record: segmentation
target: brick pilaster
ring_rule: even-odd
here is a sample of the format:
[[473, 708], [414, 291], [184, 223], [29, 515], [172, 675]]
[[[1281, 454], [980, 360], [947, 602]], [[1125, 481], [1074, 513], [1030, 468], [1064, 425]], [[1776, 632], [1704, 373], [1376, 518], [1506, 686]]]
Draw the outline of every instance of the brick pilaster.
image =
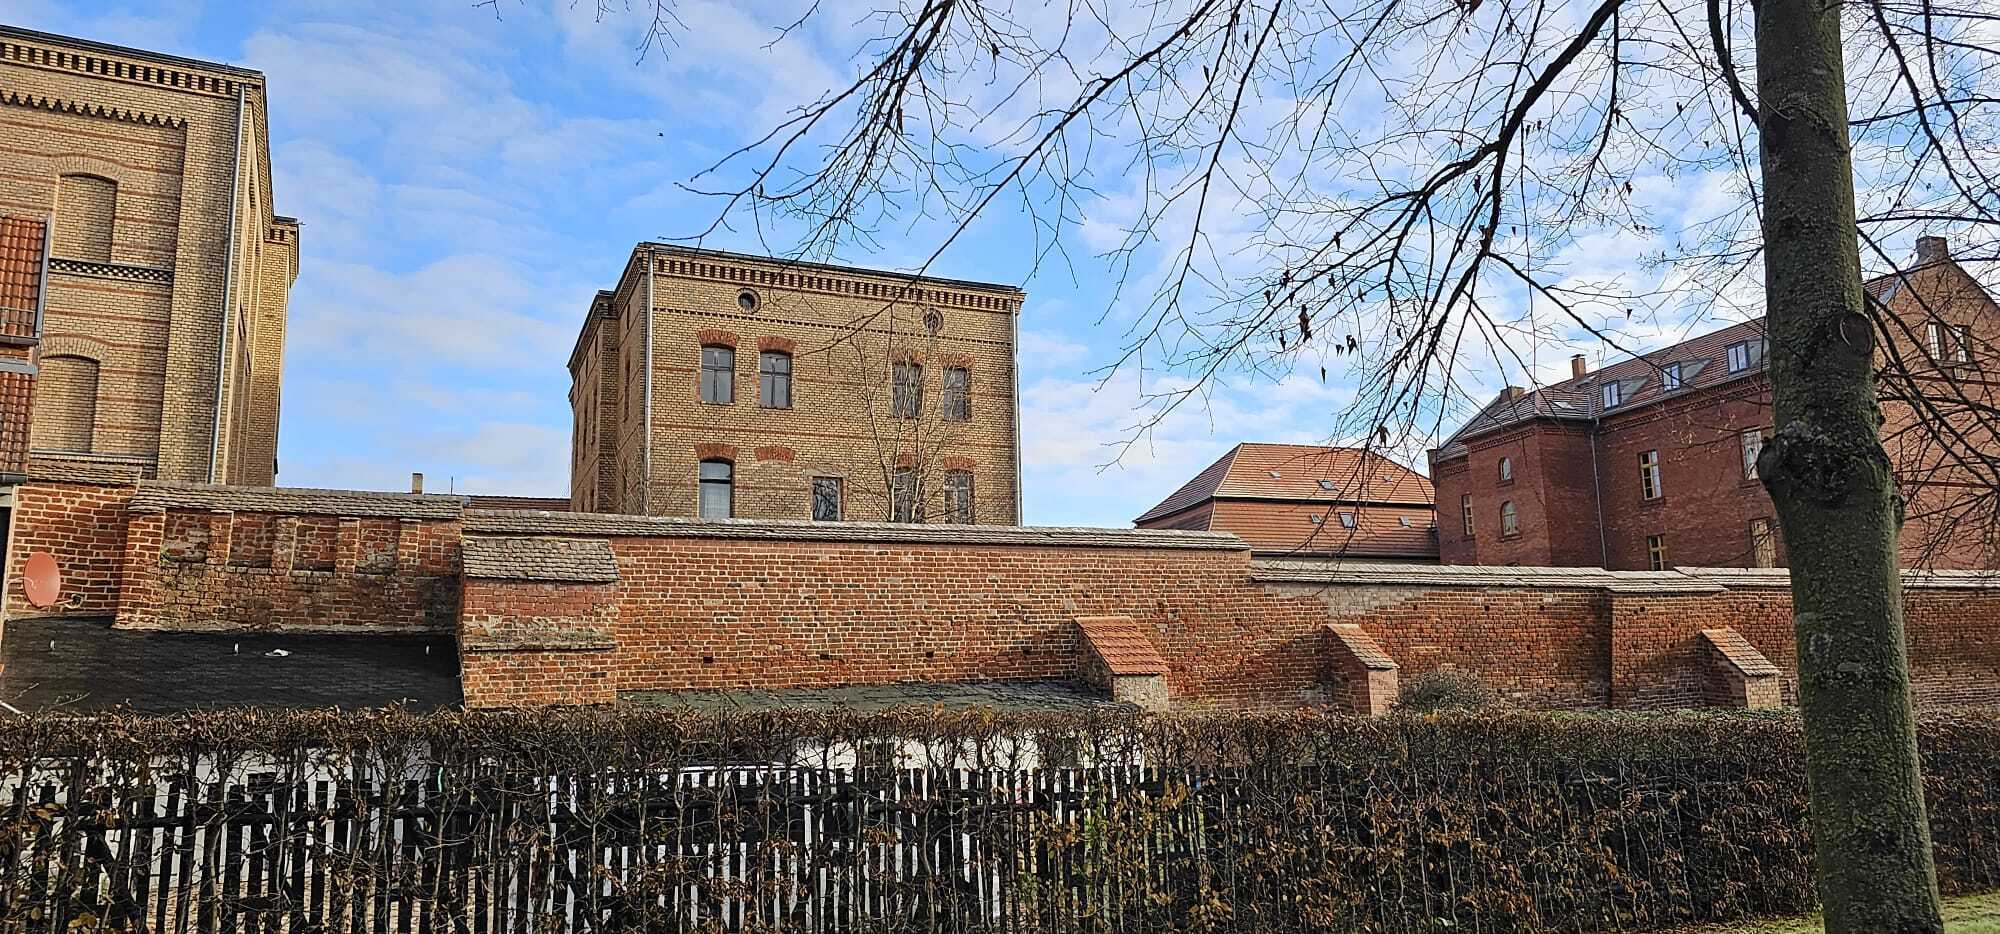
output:
[[271, 562], [271, 569], [277, 573], [287, 573], [295, 569], [300, 522], [298, 516], [281, 516], [276, 521], [273, 532]]
[[208, 524], [209, 529], [206, 562], [209, 566], [227, 566], [231, 560], [234, 512], [227, 510], [214, 510], [209, 513]]
[[159, 578], [165, 536], [166, 514], [162, 508], [134, 508], [129, 515], [119, 574], [118, 600], [114, 626], [118, 628], [157, 628], [159, 624], [155, 608], [157, 597], [156, 584]]

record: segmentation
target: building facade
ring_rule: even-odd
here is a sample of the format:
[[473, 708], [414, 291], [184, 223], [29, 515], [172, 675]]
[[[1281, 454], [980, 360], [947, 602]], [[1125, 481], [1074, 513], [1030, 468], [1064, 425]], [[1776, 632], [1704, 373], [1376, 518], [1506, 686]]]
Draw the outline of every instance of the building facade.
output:
[[8, 461], [0, 470], [18, 480], [28, 461], [112, 469], [169, 480], [267, 485], [274, 481], [288, 290], [298, 273], [298, 222], [273, 213], [264, 76], [255, 71], [0, 26], [0, 144], [9, 152], [0, 186], [6, 277], [0, 360], [0, 444]]
[[[1773, 506], [1757, 475], [1757, 457], [1772, 428], [1765, 329], [1761, 319], [1731, 326], [1593, 372], [1573, 357], [1571, 379], [1532, 391], [1509, 387], [1429, 457], [1438, 501], [1440, 557], [1445, 564], [1598, 567], [1627, 570], [1691, 567], [1783, 567], [1787, 556]], [[1996, 568], [1995, 494], [1990, 465], [2000, 460], [1992, 413], [2000, 395], [1991, 351], [2000, 335], [2000, 312], [1984, 289], [1952, 258], [1942, 238], [1923, 238], [1911, 269], [1867, 282], [1867, 291], [1887, 313], [1876, 315], [1884, 439], [1906, 506], [1901, 559], [1909, 567]]]
[[595, 296], [569, 362], [573, 418], [571, 504], [576, 511], [689, 517], [1020, 524], [1019, 461], [1015, 336], [1024, 293], [1012, 287], [797, 262], [655, 243], [636, 246], [616, 287]]
[[1289, 444], [1241, 443], [1134, 522], [1138, 528], [1210, 531], [1234, 534], [1248, 543], [1257, 557], [1286, 559], [1424, 563], [1437, 562], [1438, 552], [1431, 482], [1420, 474], [1381, 455], [1361, 449]]

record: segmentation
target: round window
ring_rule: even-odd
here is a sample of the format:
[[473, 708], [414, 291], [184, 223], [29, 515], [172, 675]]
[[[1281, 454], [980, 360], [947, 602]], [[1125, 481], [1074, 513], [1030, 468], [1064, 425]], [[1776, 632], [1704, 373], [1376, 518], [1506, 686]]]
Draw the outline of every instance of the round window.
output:
[[934, 337], [941, 332], [943, 325], [943, 317], [940, 312], [935, 309], [930, 309], [924, 314], [923, 323], [926, 333]]
[[745, 311], [755, 311], [760, 303], [758, 295], [753, 291], [746, 289], [741, 291], [737, 297], [737, 301], [740, 308]]

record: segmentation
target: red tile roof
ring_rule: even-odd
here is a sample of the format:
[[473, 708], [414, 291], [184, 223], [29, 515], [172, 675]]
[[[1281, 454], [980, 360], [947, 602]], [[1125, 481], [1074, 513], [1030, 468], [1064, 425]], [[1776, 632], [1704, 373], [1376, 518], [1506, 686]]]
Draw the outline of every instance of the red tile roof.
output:
[[[1466, 453], [1464, 440], [1536, 417], [1590, 421], [1608, 412], [1634, 409], [1652, 402], [1765, 372], [1765, 322], [1760, 318], [1728, 326], [1639, 356], [1616, 362], [1589, 373], [1530, 391], [1503, 392], [1450, 437], [1433, 455], [1448, 459]], [[1891, 273], [1865, 281], [1864, 286], [1869, 293], [1882, 301], [1903, 280], [1902, 273]], [[1736, 343], [1748, 343], [1750, 351], [1747, 368], [1732, 373], [1728, 367], [1727, 350]], [[1619, 382], [1621, 402], [1609, 410], [1604, 406], [1604, 385]], [[1674, 389], [1666, 388], [1668, 369], [1678, 363], [1680, 384]]]
[[1163, 657], [1153, 642], [1147, 627], [1128, 616], [1087, 616], [1076, 618], [1076, 622], [1089, 646], [1104, 662], [1112, 675], [1141, 675], [1166, 674], [1168, 669]]
[[1242, 442], [1134, 522], [1142, 524], [1186, 510], [1210, 499], [1250, 499], [1332, 504], [1339, 502], [1400, 504], [1430, 506], [1434, 493], [1427, 477], [1379, 454], [1359, 448]]

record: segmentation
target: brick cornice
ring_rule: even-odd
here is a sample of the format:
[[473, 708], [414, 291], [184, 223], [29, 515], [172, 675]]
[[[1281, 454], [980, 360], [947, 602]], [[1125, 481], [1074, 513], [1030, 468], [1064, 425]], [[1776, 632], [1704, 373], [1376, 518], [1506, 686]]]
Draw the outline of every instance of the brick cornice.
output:
[[119, 108], [41, 95], [33, 95], [10, 89], [0, 92], [0, 103], [40, 110], [97, 117], [127, 122], [174, 128], [185, 128], [187, 122], [185, 118], [162, 115], [133, 109]]
[[22, 30], [6, 29], [0, 33], [0, 61], [41, 70], [72, 73], [92, 78], [214, 96], [235, 96], [238, 86], [261, 87], [261, 75], [253, 70], [162, 55], [137, 49], [127, 49], [52, 35], [42, 36]]

